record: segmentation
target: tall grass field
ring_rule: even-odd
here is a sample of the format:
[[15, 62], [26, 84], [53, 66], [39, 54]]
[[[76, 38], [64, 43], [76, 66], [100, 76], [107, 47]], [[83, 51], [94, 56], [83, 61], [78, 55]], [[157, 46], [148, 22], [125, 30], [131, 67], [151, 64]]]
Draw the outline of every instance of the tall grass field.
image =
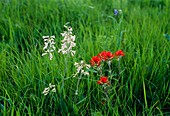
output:
[[[170, 0], [0, 0], [0, 116], [92, 116], [170, 116]], [[64, 38], [68, 39], [72, 39], [70, 46], [71, 52], [62, 51], [62, 47], [66, 46]], [[78, 66], [79, 62], [84, 63], [84, 67]], [[102, 59], [103, 54], [105, 59]]]

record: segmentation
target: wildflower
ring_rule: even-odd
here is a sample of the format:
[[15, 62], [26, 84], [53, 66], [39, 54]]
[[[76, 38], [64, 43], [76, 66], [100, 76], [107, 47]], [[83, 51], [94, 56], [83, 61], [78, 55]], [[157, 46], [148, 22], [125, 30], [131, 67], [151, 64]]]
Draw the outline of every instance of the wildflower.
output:
[[121, 9], [117, 10], [119, 9], [114, 9], [114, 15], [117, 16], [120, 14], [122, 14], [122, 10]]
[[46, 87], [42, 93], [45, 95], [47, 95], [48, 94], [50, 90], [48, 86], [47, 89]]
[[75, 93], [75, 95], [78, 95], [78, 88]]
[[121, 8], [120, 10], [119, 8], [119, 14], [123, 13], [122, 12]]
[[89, 72], [85, 70], [88, 69], [92, 66], [88, 65], [90, 64], [86, 64], [82, 61], [80, 61], [80, 63], [75, 62], [74, 65], [75, 66], [77, 71], [74, 75], [73, 77], [77, 76], [78, 72], [79, 73], [83, 75], [89, 75]]
[[43, 92], [42, 93], [46, 96], [50, 91], [55, 92], [56, 92], [56, 89], [54, 84], [53, 86], [50, 82], [49, 87], [45, 88]]
[[100, 66], [100, 63], [102, 59], [97, 56], [93, 56], [91, 60], [90, 61], [91, 65], [93, 66], [98, 65], [96, 66]]
[[54, 40], [55, 36], [43, 36], [44, 42], [44, 48], [43, 46], [44, 54], [43, 52], [42, 56], [49, 54], [49, 57], [51, 61], [53, 57], [52, 55], [52, 52], [56, 49], [54, 45], [55, 44]]
[[78, 62], [80, 63], [75, 62], [74, 65], [76, 68], [77, 71], [74, 75], [73, 73], [73, 77], [76, 77], [80, 72], [80, 76], [78, 77], [77, 88], [75, 92], [75, 95], [78, 95], [78, 90], [80, 81], [83, 75], [89, 75], [89, 72], [86, 70], [89, 69], [91, 66], [90, 65], [85, 63], [82, 61]]
[[108, 51], [109, 52], [106, 51], [104, 51], [100, 53], [99, 52], [98, 57], [99, 57], [103, 60], [106, 61], [104, 60], [109, 60], [113, 58], [114, 57], [114, 53], [113, 55], [112, 53]]
[[103, 84], [108, 83], [106, 84], [110, 85], [108, 79], [108, 77], [103, 77], [105, 76], [99, 78], [101, 79], [97, 81], [97, 84]]
[[101, 77], [100, 80], [104, 83], [108, 82], [108, 77]]
[[118, 56], [122, 56], [123, 57], [125, 55], [123, 51], [121, 50], [119, 50], [115, 52], [115, 55]]
[[62, 45], [61, 49], [58, 50], [58, 53], [62, 52], [62, 54], [67, 54], [71, 53], [72, 56], [75, 56], [73, 55], [77, 52], [71, 49], [76, 46], [75, 39], [75, 35], [72, 35], [72, 28], [65, 25], [64, 26], [67, 30], [68, 31], [64, 31], [64, 32], [60, 34], [65, 38], [61, 41], [62, 43]]
[[[123, 57], [125, 55], [124, 52], [121, 50], [116, 51], [115, 54], [117, 56], [117, 60], [120, 61], [121, 57]], [[119, 67], [121, 67], [119, 66]], [[120, 64], [119, 64], [120, 65]]]
[[117, 16], [118, 14], [118, 10], [116, 9], [114, 9], [114, 15]]

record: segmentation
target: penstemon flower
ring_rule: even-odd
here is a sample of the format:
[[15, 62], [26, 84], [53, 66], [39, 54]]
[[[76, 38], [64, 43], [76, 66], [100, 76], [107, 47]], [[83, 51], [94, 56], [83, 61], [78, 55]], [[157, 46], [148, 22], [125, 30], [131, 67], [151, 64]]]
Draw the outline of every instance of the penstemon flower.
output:
[[52, 55], [52, 52], [56, 49], [54, 45], [55, 44], [54, 40], [55, 36], [43, 36], [44, 42], [44, 48], [43, 46], [44, 54], [43, 52], [42, 56], [49, 54], [49, 57], [51, 61], [53, 57]]
[[72, 56], [74, 56], [76, 52], [77, 51], [72, 50], [72, 48], [76, 46], [75, 39], [75, 35], [72, 35], [72, 28], [65, 25], [63, 26], [68, 30], [63, 32], [63, 33], [60, 34], [65, 38], [60, 42], [62, 42], [62, 46], [61, 49], [58, 50], [58, 53], [62, 52], [62, 54], [67, 54], [71, 53]]
[[50, 91], [55, 92], [56, 92], [56, 89], [54, 84], [53, 86], [50, 82], [49, 87], [45, 88], [43, 92], [42, 93], [46, 96]]
[[78, 62], [80, 63], [75, 62], [74, 65], [76, 68], [77, 71], [74, 75], [73, 73], [73, 77], [75, 77], [79, 74], [80, 74], [78, 78], [77, 87], [75, 93], [75, 95], [78, 95], [78, 89], [80, 81], [83, 75], [86, 76], [86, 75], [89, 76], [89, 72], [86, 70], [89, 69], [91, 66], [90, 65], [85, 63], [82, 61]]
[[87, 71], [85, 71], [91, 67], [89, 64], [86, 64], [82, 61], [80, 61], [80, 63], [75, 62], [74, 65], [75, 66], [77, 71], [73, 76], [74, 77], [76, 77], [79, 73], [83, 75], [89, 75], [89, 72]]

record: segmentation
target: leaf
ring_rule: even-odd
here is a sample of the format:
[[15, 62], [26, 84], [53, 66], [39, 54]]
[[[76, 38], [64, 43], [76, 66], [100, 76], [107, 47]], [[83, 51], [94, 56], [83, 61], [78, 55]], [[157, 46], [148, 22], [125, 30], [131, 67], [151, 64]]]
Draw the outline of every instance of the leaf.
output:
[[74, 103], [73, 105], [73, 109], [75, 114], [78, 115], [78, 109], [76, 105]]
[[4, 110], [4, 104], [3, 106], [0, 102], [0, 109]]
[[11, 99], [7, 99], [7, 100], [11, 107], [12, 103], [12, 100]]
[[91, 68], [90, 68], [86, 70], [92, 72], [95, 73], [99, 72]]
[[164, 37], [168, 40], [170, 41], [170, 35], [166, 34], [164, 34]]
[[100, 112], [94, 112], [93, 111], [92, 116], [102, 116], [102, 113]]

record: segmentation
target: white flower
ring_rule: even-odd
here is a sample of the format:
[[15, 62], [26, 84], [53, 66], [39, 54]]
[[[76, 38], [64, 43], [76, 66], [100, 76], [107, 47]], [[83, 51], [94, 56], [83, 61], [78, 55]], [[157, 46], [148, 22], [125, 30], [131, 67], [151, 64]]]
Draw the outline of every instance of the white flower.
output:
[[56, 49], [54, 45], [55, 44], [54, 40], [55, 36], [43, 36], [44, 42], [44, 48], [43, 46], [44, 53], [42, 53], [42, 56], [49, 54], [49, 57], [51, 61], [53, 57], [52, 52]]
[[120, 9], [119, 8], [119, 13], [122, 14], [122, 10]]
[[76, 90], [75, 93], [75, 95], [78, 95], [78, 90]]
[[73, 76], [74, 77], [76, 77], [79, 73], [83, 75], [89, 75], [89, 72], [86, 70], [89, 69], [91, 66], [88, 64], [86, 64], [82, 61], [80, 61], [80, 63], [75, 62], [74, 65], [75, 66], [77, 71]]
[[54, 84], [53, 86], [50, 82], [49, 85], [49, 87], [45, 88], [43, 92], [42, 93], [46, 96], [50, 91], [55, 92], [56, 92], [56, 89]]
[[62, 42], [61, 46], [62, 44], [61, 49], [58, 50], [58, 53], [62, 52], [62, 54], [67, 54], [71, 53], [72, 56], [74, 56], [76, 52], [77, 51], [72, 50], [72, 48], [76, 46], [75, 39], [75, 35], [72, 35], [72, 28], [65, 25], [63, 26], [68, 30], [63, 32], [63, 33], [60, 34], [65, 38], [60, 42]]
[[50, 89], [48, 86], [47, 89], [46, 87], [42, 93], [45, 95], [47, 95], [49, 93]]
[[50, 82], [49, 85], [50, 88], [55, 88], [55, 85], [52, 85]]
[[50, 91], [55, 92], [56, 92], [56, 88], [54, 88]]

